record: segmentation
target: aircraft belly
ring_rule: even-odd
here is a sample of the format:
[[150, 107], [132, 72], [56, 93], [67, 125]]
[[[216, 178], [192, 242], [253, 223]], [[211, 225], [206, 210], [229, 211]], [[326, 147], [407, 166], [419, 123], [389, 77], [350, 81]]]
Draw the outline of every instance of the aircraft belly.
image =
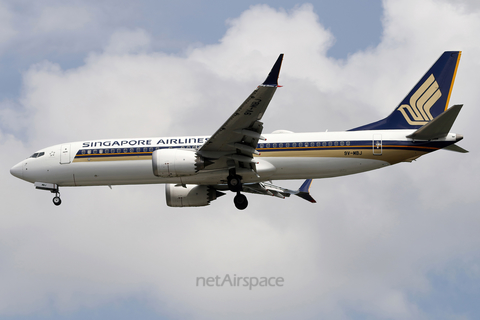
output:
[[276, 171], [271, 178], [275, 180], [278, 179], [292, 179], [325, 178], [353, 174], [368, 171], [384, 167], [390, 165], [388, 162], [380, 160], [356, 158], [312, 157], [283, 157], [276, 157], [267, 159], [276, 167]]
[[71, 164], [74, 177], [74, 184], [62, 184], [65, 186], [81, 186], [104, 185], [148, 184], [161, 184], [165, 183], [186, 184], [218, 184], [221, 180], [225, 180], [229, 170], [220, 170], [211, 172], [207, 171], [196, 175], [188, 176], [166, 178], [158, 177], [153, 174], [152, 164], [151, 160], [127, 160], [123, 161], [111, 161], [81, 162]]

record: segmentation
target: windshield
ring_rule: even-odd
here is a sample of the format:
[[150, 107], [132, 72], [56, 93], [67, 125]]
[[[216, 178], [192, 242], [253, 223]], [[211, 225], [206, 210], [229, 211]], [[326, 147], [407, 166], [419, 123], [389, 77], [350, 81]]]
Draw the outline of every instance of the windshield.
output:
[[46, 153], [42, 152], [37, 152], [39, 153], [34, 153], [34, 154], [29, 157], [31, 158], [37, 158], [42, 156]]

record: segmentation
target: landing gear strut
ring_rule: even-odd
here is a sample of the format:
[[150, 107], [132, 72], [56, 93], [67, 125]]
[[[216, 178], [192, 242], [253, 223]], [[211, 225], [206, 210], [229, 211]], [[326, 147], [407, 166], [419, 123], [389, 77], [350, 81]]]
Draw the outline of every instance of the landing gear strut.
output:
[[242, 177], [236, 174], [235, 170], [233, 168], [230, 172], [229, 176], [227, 177], [227, 181], [229, 189], [230, 190], [237, 193], [235, 197], [234, 198], [234, 203], [237, 209], [242, 210], [244, 210], [248, 205], [248, 201], [245, 195], [244, 195], [239, 192], [243, 191], [243, 186], [241, 182]]
[[234, 192], [239, 192], [243, 190], [242, 184], [241, 181], [241, 177], [235, 174], [233, 175], [229, 175], [227, 179], [229, 189]]
[[34, 185], [36, 189], [44, 190], [49, 191], [52, 193], [55, 193], [55, 197], [53, 199], [53, 203], [57, 206], [59, 206], [61, 203], [62, 202], [60, 198], [59, 186], [57, 184], [40, 182], [35, 182]]

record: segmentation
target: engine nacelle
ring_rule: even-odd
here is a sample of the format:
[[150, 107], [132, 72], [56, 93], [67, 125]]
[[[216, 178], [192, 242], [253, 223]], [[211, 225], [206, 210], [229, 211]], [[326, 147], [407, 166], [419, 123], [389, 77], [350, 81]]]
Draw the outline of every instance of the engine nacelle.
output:
[[156, 176], [163, 177], [176, 177], [192, 175], [204, 168], [204, 161], [193, 151], [182, 149], [160, 149], [153, 152], [152, 157], [152, 161], [153, 171]]
[[185, 185], [185, 186], [170, 184], [165, 184], [166, 197], [166, 201], [168, 206], [173, 207], [193, 207], [204, 206], [209, 205], [210, 202], [225, 194], [225, 193], [220, 192], [211, 187], [202, 185]]

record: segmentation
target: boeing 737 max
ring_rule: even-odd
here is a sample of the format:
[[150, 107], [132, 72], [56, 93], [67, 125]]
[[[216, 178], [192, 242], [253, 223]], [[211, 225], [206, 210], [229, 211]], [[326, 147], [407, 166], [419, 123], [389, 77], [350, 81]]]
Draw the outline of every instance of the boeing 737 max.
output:
[[[10, 172], [14, 176], [34, 184], [37, 189], [48, 190], [56, 194], [53, 201], [56, 206], [61, 203], [59, 187], [140, 184], [166, 184], [166, 201], [168, 206], [177, 207], [205, 206], [229, 190], [235, 193], [234, 202], [237, 209], [245, 209], [248, 203], [244, 193], [262, 194], [284, 198], [293, 194], [312, 202], [316, 202], [308, 192], [313, 179], [348, 175], [380, 168], [402, 162], [410, 162], [425, 154], [441, 149], [462, 152], [468, 152], [456, 145], [463, 137], [449, 131], [463, 105], [448, 106], [461, 52], [443, 52], [435, 63], [389, 116], [379, 121], [345, 131], [331, 132], [294, 133], [282, 130], [269, 134], [262, 134], [263, 128], [262, 117], [278, 86], [278, 78], [284, 54], [279, 56], [265, 81], [253, 91], [241, 105], [212, 136], [190, 136], [186, 137], [118, 139], [70, 142], [41, 149], [11, 168]], [[307, 179], [298, 190], [291, 190], [273, 185], [271, 181], [277, 179]]]

